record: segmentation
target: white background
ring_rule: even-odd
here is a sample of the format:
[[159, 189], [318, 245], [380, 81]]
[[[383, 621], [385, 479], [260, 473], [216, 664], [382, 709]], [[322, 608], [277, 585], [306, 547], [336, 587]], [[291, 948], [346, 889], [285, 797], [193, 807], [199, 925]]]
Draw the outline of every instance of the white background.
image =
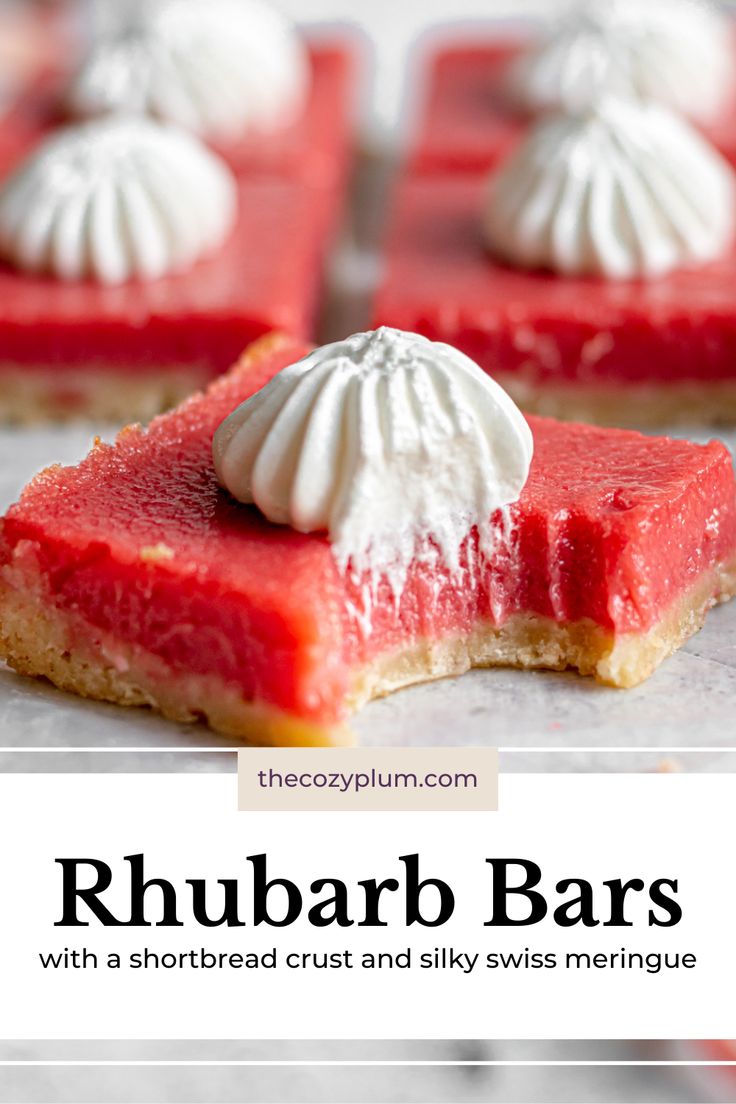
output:
[[[732, 943], [736, 892], [731, 872], [736, 823], [736, 776], [665, 775], [502, 776], [498, 814], [237, 814], [234, 776], [0, 776], [0, 827], [3, 898], [0, 951], [0, 985], [14, 997], [0, 1008], [0, 1038], [506, 1038], [715, 1038], [735, 1035], [736, 962]], [[420, 852], [422, 873], [449, 880], [457, 897], [456, 915], [444, 928], [406, 931], [399, 898], [389, 913], [389, 928], [313, 929], [301, 921], [290, 928], [146, 929], [54, 928], [61, 906], [59, 857], [96, 857], [111, 863], [118, 879], [103, 900], [123, 915], [127, 869], [121, 856], [145, 851], [147, 877], [165, 877], [181, 886], [186, 907], [184, 879], [240, 877], [246, 894], [249, 885], [247, 855], [268, 851], [270, 876], [288, 876], [306, 888], [314, 877], [341, 877], [347, 882], [400, 875], [399, 854]], [[97, 951], [184, 950], [205, 946], [211, 950], [402, 950], [411, 944], [415, 952], [441, 945], [479, 952], [528, 947], [542, 951], [627, 949], [694, 952], [698, 968], [648, 975], [635, 971], [475, 971], [469, 976], [431, 971], [107, 971], [43, 971], [37, 952], [85, 945]], [[488, 916], [488, 856], [529, 858], [542, 865], [549, 890], [560, 877], [679, 879], [684, 918], [676, 928], [647, 928], [645, 901], [633, 910], [639, 921], [634, 928], [559, 929], [549, 921], [516, 931], [482, 927]]]

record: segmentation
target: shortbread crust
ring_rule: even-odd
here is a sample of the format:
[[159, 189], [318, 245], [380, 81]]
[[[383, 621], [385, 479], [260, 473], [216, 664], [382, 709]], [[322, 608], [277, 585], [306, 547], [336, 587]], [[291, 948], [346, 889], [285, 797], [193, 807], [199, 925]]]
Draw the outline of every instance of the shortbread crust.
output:
[[10, 366], [0, 364], [0, 422], [26, 426], [53, 421], [60, 422], [82, 418], [100, 422], [120, 423], [132, 420], [144, 422], [180, 403], [189, 395], [206, 386], [211, 378], [211, 372], [207, 367], [187, 364], [163, 368], [152, 368], [142, 373], [137, 365], [127, 372], [117, 366], [82, 367]]
[[[4, 612], [0, 633], [0, 654], [18, 674], [46, 678], [59, 688], [84, 697], [125, 706], [146, 706], [179, 723], [203, 721], [216, 732], [254, 744], [288, 746], [342, 745], [353, 742], [348, 725], [324, 727], [288, 715], [273, 706], [245, 700], [239, 690], [216, 677], [180, 673], [141, 648], [112, 638], [70, 611], [56, 609], [44, 590], [42, 574], [30, 571], [27, 562], [21, 567], [7, 566], [0, 576], [0, 606]], [[566, 625], [538, 615], [515, 614], [501, 626], [479, 625], [470, 635], [423, 642], [378, 658], [356, 674], [346, 703], [352, 713], [370, 701], [419, 683], [461, 675], [472, 668], [505, 667], [562, 671], [571, 667], [605, 685], [629, 689], [648, 678], [659, 664], [702, 627], [709, 608], [736, 595], [736, 560], [727, 567], [706, 572], [683, 599], [647, 632], [615, 634], [587, 619]]]
[[584, 422], [607, 427], [647, 429], [658, 429], [680, 426], [733, 426], [736, 422], [736, 380], [715, 381], [711, 380], [644, 384], [625, 382], [609, 385], [576, 383], [558, 384], [547, 382], [538, 385], [525, 380], [521, 375], [500, 372], [493, 376], [526, 413], [550, 417], [563, 421]]

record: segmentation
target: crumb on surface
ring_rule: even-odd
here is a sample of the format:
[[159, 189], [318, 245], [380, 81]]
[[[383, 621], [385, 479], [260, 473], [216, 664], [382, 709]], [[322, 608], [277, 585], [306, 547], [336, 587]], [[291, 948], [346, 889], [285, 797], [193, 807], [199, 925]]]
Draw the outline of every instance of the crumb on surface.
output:
[[170, 561], [174, 556], [174, 550], [165, 543], [161, 542], [154, 545], [149, 545], [141, 547], [139, 554], [140, 561], [144, 563], [157, 563]]

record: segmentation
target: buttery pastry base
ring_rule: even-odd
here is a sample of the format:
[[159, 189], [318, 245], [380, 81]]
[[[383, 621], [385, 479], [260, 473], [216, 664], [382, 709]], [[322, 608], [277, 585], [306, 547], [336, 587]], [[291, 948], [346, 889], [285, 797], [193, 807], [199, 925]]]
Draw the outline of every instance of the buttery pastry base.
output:
[[651, 384], [641, 384], [622, 381], [621, 385], [532, 383], [513, 373], [493, 373], [496, 380], [527, 413], [553, 417], [559, 420], [591, 423], [607, 427], [649, 429], [682, 425], [733, 426], [736, 422], [736, 380]]
[[125, 373], [124, 369], [88, 366], [81, 368], [32, 366], [25, 368], [0, 363], [0, 422], [27, 426], [52, 421], [60, 422], [81, 419], [116, 423], [134, 421], [145, 422], [176, 405], [211, 381], [211, 372], [201, 366], [185, 365]]
[[[289, 746], [341, 745], [353, 742], [348, 726], [326, 728], [295, 719], [274, 708], [244, 700], [238, 690], [213, 676], [200, 676], [174, 671], [157, 657], [101, 633], [76, 613], [54, 609], [41, 576], [8, 564], [0, 574], [0, 654], [19, 674], [46, 678], [61, 689], [86, 697], [127, 706], [147, 706], [180, 723], [206, 722], [214, 731], [255, 744]], [[524, 614], [511, 617], [502, 627], [480, 626], [468, 637], [421, 642], [393, 655], [382, 657], [357, 674], [347, 703], [352, 711], [369, 701], [416, 683], [460, 674], [474, 667], [509, 666], [518, 668], [563, 670], [572, 667], [606, 685], [629, 688], [646, 679], [662, 661], [702, 627], [708, 609], [736, 595], [736, 562], [705, 574], [656, 626], [645, 633], [616, 636], [587, 620], [563, 626], [547, 618]]]

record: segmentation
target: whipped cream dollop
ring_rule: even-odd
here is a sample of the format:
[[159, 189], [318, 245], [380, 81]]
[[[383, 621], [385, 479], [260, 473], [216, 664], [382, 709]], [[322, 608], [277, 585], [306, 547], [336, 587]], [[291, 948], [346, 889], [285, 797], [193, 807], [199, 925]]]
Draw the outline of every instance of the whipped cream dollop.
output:
[[233, 140], [250, 130], [264, 132], [287, 125], [299, 115], [307, 93], [309, 70], [305, 50], [295, 30], [284, 16], [260, 0], [148, 0], [132, 7], [132, 14], [124, 28], [103, 37], [93, 48], [73, 81], [67, 95], [69, 110], [80, 118], [116, 111], [143, 112], [212, 139]]
[[264, 388], [237, 408], [217, 430], [212, 447], [218, 480], [238, 501], [255, 504], [268, 520], [306, 533], [326, 531], [339, 567], [362, 574], [365, 570], [387, 576], [395, 587], [401, 587], [409, 563], [428, 542], [450, 568], [457, 569], [461, 547], [475, 525], [488, 537], [492, 514], [517, 500], [527, 480], [533, 450], [532, 435], [524, 418], [507, 394], [468, 357], [451, 347], [411, 333], [384, 328], [324, 346], [277, 374]]
[[232, 229], [237, 215], [237, 187], [229, 167], [190, 134], [150, 120], [113, 117], [57, 131], [13, 174], [0, 193], [0, 256], [23, 271], [50, 274], [62, 280], [88, 279], [105, 284], [118, 284], [134, 278], [153, 279], [185, 268], [222, 245]]
[[585, 112], [547, 117], [538, 123], [491, 181], [483, 225], [488, 244], [500, 258], [520, 268], [547, 268], [564, 275], [592, 275], [613, 279], [657, 277], [677, 268], [701, 265], [726, 253], [733, 239], [736, 196], [734, 172], [717, 151], [688, 123], [659, 105], [607, 96]]
[[696, 120], [706, 121], [719, 114], [734, 89], [735, 72], [732, 29], [726, 15], [701, 0], [590, 0], [577, 4], [516, 62], [510, 73], [509, 90], [512, 98], [523, 108], [533, 113], [561, 108], [576, 110], [585, 108], [602, 93], [611, 92], [653, 99]]

